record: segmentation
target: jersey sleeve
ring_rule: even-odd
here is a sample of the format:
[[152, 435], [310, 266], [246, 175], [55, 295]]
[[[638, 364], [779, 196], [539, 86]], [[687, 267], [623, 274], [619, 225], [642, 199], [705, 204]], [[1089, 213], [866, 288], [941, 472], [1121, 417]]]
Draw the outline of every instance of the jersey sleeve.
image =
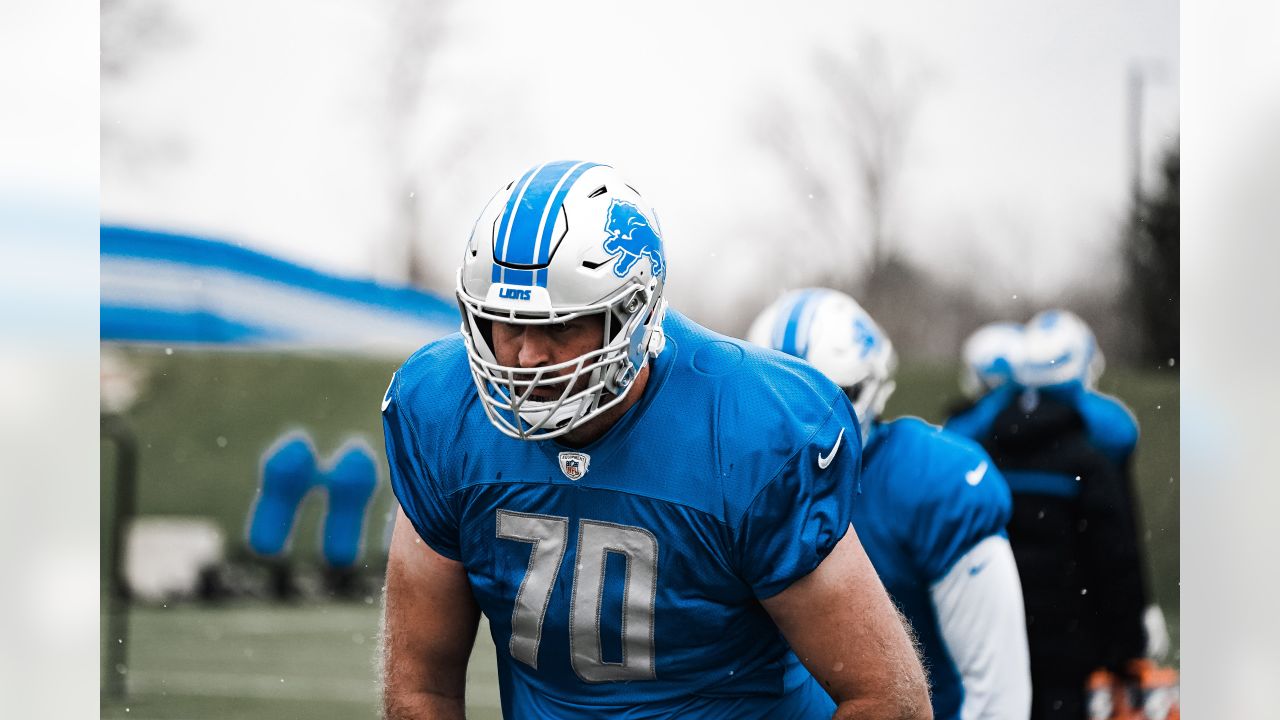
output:
[[994, 421], [1014, 396], [1013, 385], [1005, 385], [988, 393], [967, 409], [947, 419], [944, 425], [945, 430], [980, 442], [990, 433]]
[[441, 492], [430, 465], [424, 458], [420, 443], [422, 437], [414, 428], [409, 413], [400, 400], [401, 372], [396, 372], [383, 400], [383, 429], [392, 488], [402, 508], [421, 538], [440, 555], [453, 560], [460, 560], [459, 526], [455, 512]]
[[1077, 407], [1085, 419], [1091, 439], [1108, 457], [1111, 461], [1122, 467], [1127, 464], [1134, 451], [1139, 438], [1139, 428], [1132, 412], [1117, 399], [1099, 393], [1087, 392]]
[[949, 450], [927, 464], [925, 476], [918, 479], [914, 488], [904, 486], [903, 491], [918, 493], [923, 500], [914, 504], [914, 518], [908, 533], [908, 542], [928, 582], [934, 582], [946, 575], [959, 559], [985, 538], [1003, 534], [1012, 512], [1012, 499], [1007, 483], [986, 452], [975, 444], [959, 438], [948, 438], [942, 447]]
[[948, 573], [929, 589], [946, 649], [961, 676], [964, 698], [960, 717], [964, 720], [1025, 720], [1030, 712], [1031, 682], [1022, 590], [1013, 553], [1007, 539], [992, 535], [966, 552]]
[[835, 547], [851, 525], [853, 504], [858, 491], [862, 448], [857, 421], [847, 399], [840, 394], [826, 422], [804, 442], [780, 470], [757, 494], [743, 515], [736, 534], [736, 551], [739, 573], [760, 600], [772, 597], [815, 569]]

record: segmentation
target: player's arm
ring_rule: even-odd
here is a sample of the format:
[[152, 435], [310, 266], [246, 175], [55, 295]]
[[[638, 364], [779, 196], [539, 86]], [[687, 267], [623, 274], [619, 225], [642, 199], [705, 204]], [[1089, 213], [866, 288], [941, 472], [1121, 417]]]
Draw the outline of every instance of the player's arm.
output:
[[817, 568], [779, 593], [761, 601], [796, 654], [838, 705], [834, 718], [845, 720], [912, 720], [932, 718], [927, 682], [921, 662], [904, 622], [887, 595], [852, 527]]
[[1002, 410], [1007, 406], [1013, 395], [1011, 386], [1004, 386], [992, 391], [978, 400], [964, 412], [948, 417], [943, 426], [946, 430], [980, 442], [990, 433], [992, 425]]
[[948, 573], [930, 587], [931, 596], [946, 647], [960, 674], [964, 690], [964, 701], [961, 710], [961, 720], [1025, 720], [1030, 713], [1031, 687], [1029, 660], [1021, 585], [1010, 543], [1003, 535], [993, 534], [979, 542], [959, 559]]
[[900, 496], [908, 502], [901, 513], [914, 512], [904, 539], [918, 563], [917, 571], [929, 580], [930, 599], [945, 650], [959, 674], [964, 696], [959, 715], [962, 720], [1025, 720], [1030, 713], [1031, 693], [1029, 657], [1021, 583], [1012, 549], [1003, 531], [1012, 515], [1012, 499], [1007, 483], [988, 455], [974, 443], [943, 431], [927, 446], [934, 454], [929, 465], [935, 473], [915, 484], [921, 488]]
[[472, 594], [463, 564], [440, 555], [423, 542], [402, 510], [398, 510], [387, 565], [382, 632], [381, 674], [383, 685], [383, 716], [388, 720], [451, 719], [464, 717], [464, 698], [467, 663], [475, 639], [480, 612]]

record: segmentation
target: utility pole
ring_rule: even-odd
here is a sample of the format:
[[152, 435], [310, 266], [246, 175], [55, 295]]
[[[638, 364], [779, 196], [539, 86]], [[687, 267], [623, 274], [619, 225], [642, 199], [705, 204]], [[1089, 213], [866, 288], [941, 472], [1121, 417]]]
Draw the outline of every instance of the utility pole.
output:
[[1129, 64], [1127, 81], [1128, 117], [1128, 141], [1130, 156], [1130, 166], [1127, 181], [1135, 208], [1139, 207], [1142, 198], [1144, 103], [1147, 86], [1153, 82], [1158, 85], [1168, 79], [1168, 68], [1158, 60], [1132, 59]]
[[128, 655], [129, 651], [129, 616], [132, 599], [125, 570], [126, 537], [132, 520], [136, 513], [138, 452], [137, 438], [124, 416], [116, 412], [103, 412], [100, 418], [101, 434], [115, 444], [116, 456], [115, 499], [111, 521], [109, 581], [112, 585], [105, 599], [107, 604], [106, 659], [103, 669], [103, 694], [113, 699], [123, 699], [127, 692]]
[[1145, 80], [1143, 68], [1140, 61], [1132, 61], [1129, 68], [1128, 91], [1129, 139], [1131, 156], [1130, 181], [1131, 196], [1134, 208], [1139, 208], [1142, 197], [1142, 136], [1143, 114], [1143, 95]]

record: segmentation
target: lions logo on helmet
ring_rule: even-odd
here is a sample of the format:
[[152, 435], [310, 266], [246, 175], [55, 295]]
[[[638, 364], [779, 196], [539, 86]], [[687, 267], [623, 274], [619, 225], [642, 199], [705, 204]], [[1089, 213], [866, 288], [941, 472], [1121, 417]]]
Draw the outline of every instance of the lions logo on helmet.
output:
[[874, 421], [878, 418], [895, 387], [896, 355], [888, 338], [866, 311], [851, 296], [829, 289], [806, 289], [787, 293], [762, 311], [752, 325], [747, 338], [751, 342], [805, 359], [846, 392], [856, 411], [865, 444]]
[[855, 341], [855, 345], [860, 345], [862, 349], [861, 354], [864, 358], [876, 347], [877, 341], [877, 337], [876, 333], [863, 317], [855, 317], [853, 324], [853, 329]]
[[612, 255], [619, 256], [613, 271], [617, 277], [624, 277], [639, 258], [646, 257], [650, 259], [653, 275], [661, 278], [665, 278], [665, 266], [660, 235], [651, 226], [649, 221], [634, 204], [620, 200], [614, 200], [610, 206], [605, 227], [608, 236], [604, 243], [604, 250]]
[[[660, 235], [650, 221], [654, 213], [612, 167], [589, 162], [563, 161], [537, 165], [496, 193], [477, 220], [465, 251], [455, 290], [463, 317], [462, 332], [475, 385], [488, 419], [501, 432], [516, 439], [539, 440], [561, 436], [619, 403], [648, 360], [660, 353], [664, 345], [662, 322], [667, 304], [662, 295], [666, 271]], [[550, 366], [523, 368], [498, 364], [489, 339], [490, 323], [549, 325], [593, 314], [603, 318], [604, 345], [575, 359]]]

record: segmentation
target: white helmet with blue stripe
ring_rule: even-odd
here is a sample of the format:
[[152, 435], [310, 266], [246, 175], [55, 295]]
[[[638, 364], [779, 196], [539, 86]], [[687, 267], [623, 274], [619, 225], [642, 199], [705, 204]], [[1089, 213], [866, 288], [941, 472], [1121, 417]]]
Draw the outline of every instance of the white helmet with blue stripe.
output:
[[[657, 356], [665, 343], [661, 324], [667, 306], [663, 296], [666, 267], [659, 225], [652, 208], [609, 166], [589, 162], [565, 161], [539, 164], [497, 192], [480, 215], [469, 239], [458, 275], [456, 293], [463, 316], [462, 329], [475, 385], [490, 422], [504, 434], [518, 439], [539, 440], [561, 436], [620, 402], [649, 358]], [[533, 369], [499, 365], [490, 342], [491, 322], [554, 325], [592, 313], [604, 317], [603, 346], [567, 362]], [[585, 388], [575, 388], [582, 377], [589, 378]]]
[[1014, 367], [1015, 380], [1026, 387], [1039, 388], [1078, 382], [1089, 388], [1093, 387], [1104, 370], [1105, 362], [1091, 329], [1081, 318], [1068, 310], [1052, 309], [1039, 312], [1026, 324], [1023, 357]]
[[966, 398], [975, 399], [1013, 379], [1014, 366], [1022, 356], [1024, 328], [1021, 324], [1010, 322], [991, 322], [977, 329], [965, 341], [962, 348], [962, 365], [960, 373], [960, 387]]
[[873, 422], [883, 411], [886, 402], [896, 387], [893, 377], [897, 366], [897, 359], [891, 343], [881, 328], [853, 298], [838, 291], [826, 289], [802, 289], [787, 293], [763, 310], [753, 323], [748, 333], [748, 341], [805, 359], [846, 392], [857, 414], [865, 444]]

